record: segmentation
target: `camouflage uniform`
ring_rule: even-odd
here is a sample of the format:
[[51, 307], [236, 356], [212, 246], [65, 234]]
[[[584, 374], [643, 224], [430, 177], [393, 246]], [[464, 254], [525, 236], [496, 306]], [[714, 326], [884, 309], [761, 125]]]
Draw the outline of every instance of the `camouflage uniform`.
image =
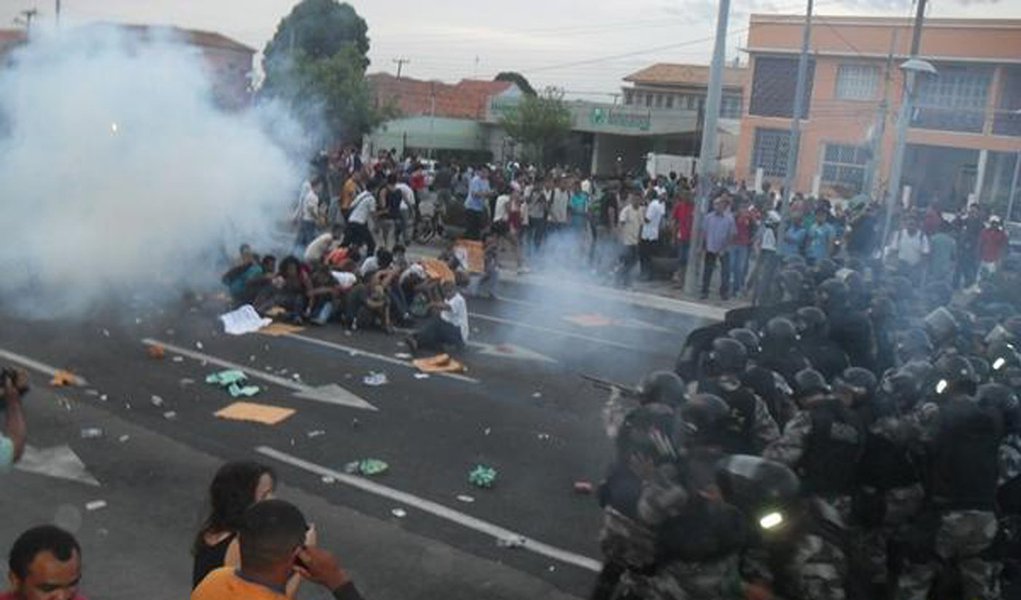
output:
[[[986, 511], [947, 511], [941, 515], [939, 528], [936, 534], [934, 551], [937, 557], [945, 563], [956, 563], [961, 579], [964, 599], [972, 600], [996, 600], [1000, 598], [994, 565], [980, 555], [992, 545], [997, 532], [997, 521], [994, 513]], [[898, 583], [897, 600], [926, 600], [940, 565], [934, 560], [925, 563], [908, 565]]]
[[729, 556], [719, 560], [708, 562], [674, 562], [660, 569], [650, 581], [648, 596], [642, 596], [650, 600], [704, 600], [735, 599], [742, 598], [739, 569], [739, 560], [737, 556]]

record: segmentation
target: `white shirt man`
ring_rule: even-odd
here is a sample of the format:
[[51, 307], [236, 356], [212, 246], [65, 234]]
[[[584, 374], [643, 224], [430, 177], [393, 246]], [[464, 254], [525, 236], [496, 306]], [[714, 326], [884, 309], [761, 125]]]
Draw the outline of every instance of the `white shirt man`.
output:
[[310, 263], [316, 263], [320, 262], [330, 249], [334, 241], [334, 237], [332, 233], [328, 232], [322, 234], [314, 239], [307, 247], [305, 251], [304, 258], [305, 262]]
[[449, 310], [444, 310], [439, 314], [442, 320], [455, 326], [460, 330], [462, 341], [467, 344], [469, 336], [468, 312], [466, 302], [463, 296], [459, 293], [454, 293], [453, 296], [446, 300]]
[[618, 221], [620, 226], [619, 233], [621, 243], [625, 246], [637, 246], [640, 238], [640, 234], [644, 224], [644, 208], [640, 205], [636, 206], [629, 202], [621, 211]]
[[504, 194], [498, 196], [495, 203], [493, 218], [493, 222], [506, 222], [508, 219], [508, 211], [511, 199], [510, 195]]
[[394, 188], [401, 192], [402, 196], [402, 206], [401, 208], [402, 212], [410, 212], [415, 205], [415, 197], [413, 189], [405, 182], [398, 182]]
[[928, 238], [920, 229], [915, 229], [914, 234], [910, 233], [907, 229], [901, 229], [895, 235], [889, 248], [892, 254], [912, 268], [919, 265], [922, 261], [930, 252]]
[[570, 194], [566, 188], [559, 186], [553, 191], [550, 212], [550, 220], [556, 224], [567, 224], [567, 211], [570, 198]]
[[658, 196], [650, 202], [645, 211], [644, 218], [644, 222], [641, 233], [641, 239], [648, 241], [658, 241], [660, 232], [661, 223], [665, 213], [665, 206]]
[[362, 191], [356, 198], [352, 205], [351, 213], [349, 217], [349, 222], [367, 225], [371, 215], [377, 211], [375, 196], [369, 191]]
[[318, 220], [319, 204], [319, 198], [313, 186], [309, 182], [305, 182], [302, 186], [302, 190], [299, 202], [298, 211], [299, 220], [315, 222]]

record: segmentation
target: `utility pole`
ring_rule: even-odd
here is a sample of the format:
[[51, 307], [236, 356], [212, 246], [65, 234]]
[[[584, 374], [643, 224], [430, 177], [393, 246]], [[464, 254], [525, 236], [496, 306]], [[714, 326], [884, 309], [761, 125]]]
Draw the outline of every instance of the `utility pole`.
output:
[[60, 24], [61, 4], [61, 0], [55, 0], [55, 22], [58, 28]]
[[37, 9], [28, 9], [20, 11], [21, 18], [16, 20], [16, 22], [23, 22], [27, 33], [31, 33], [32, 22], [34, 18], [38, 15]]
[[885, 69], [883, 95], [878, 110], [876, 124], [870, 142], [871, 157], [863, 184], [862, 192], [872, 198], [875, 189], [882, 157], [883, 141], [885, 136], [886, 122], [889, 111], [889, 89], [892, 77], [893, 55], [898, 39], [898, 30], [894, 29], [892, 35], [890, 48]]
[[[808, 0], [802, 41], [801, 52], [799, 58], [792, 119], [788, 145], [788, 154], [784, 181], [783, 198], [783, 216], [788, 216], [793, 187], [796, 185], [796, 179], [801, 137], [800, 126], [800, 120], [805, 109], [804, 100], [807, 82], [808, 57], [811, 33], [813, 6], [813, 0]], [[785, 225], [781, 225], [781, 230]]]
[[[905, 82], [902, 97], [902, 101], [899, 113], [890, 176], [887, 183], [886, 196], [886, 212], [882, 234], [881, 243], [885, 246], [889, 237], [892, 224], [894, 208], [900, 200], [901, 190], [901, 184], [908, 126], [912, 116], [915, 90], [916, 74], [913, 70], [904, 69]], [[926, 0], [917, 0], [917, 9], [914, 22], [912, 39], [909, 60], [918, 58], [920, 42], [924, 19]]]
[[397, 76], [396, 74], [397, 79], [400, 79], [402, 74], [403, 65], [411, 62], [410, 59], [400, 57], [392, 60], [393, 63], [397, 64]]
[[717, 27], [713, 59], [711, 65], [701, 142], [697, 197], [692, 226], [692, 245], [688, 268], [686, 272], [684, 289], [688, 295], [695, 295], [698, 291], [698, 270], [696, 266], [700, 256], [700, 245], [703, 234], [702, 229], [703, 216], [707, 212], [710, 194], [712, 190], [711, 177], [716, 171], [717, 128], [722, 92], [722, 76], [725, 63], [726, 39], [729, 15], [730, 0], [720, 0], [718, 8]]
[[430, 110], [429, 133], [429, 141], [428, 158], [433, 159], [434, 139], [434, 126], [436, 101], [435, 90], [435, 81], [432, 81], [430, 89]]

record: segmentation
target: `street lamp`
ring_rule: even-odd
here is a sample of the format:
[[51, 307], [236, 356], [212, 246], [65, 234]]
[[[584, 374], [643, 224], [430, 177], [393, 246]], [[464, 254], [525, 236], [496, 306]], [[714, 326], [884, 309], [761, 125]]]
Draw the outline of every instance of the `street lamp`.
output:
[[905, 74], [905, 88], [904, 97], [898, 117], [892, 167], [887, 187], [887, 194], [886, 213], [881, 243], [885, 246], [889, 238], [894, 208], [899, 200], [901, 192], [901, 184], [907, 132], [914, 109], [914, 102], [917, 91], [915, 83], [917, 75], [922, 74], [932, 76], [938, 76], [938, 70], [929, 62], [913, 56], [899, 66]]

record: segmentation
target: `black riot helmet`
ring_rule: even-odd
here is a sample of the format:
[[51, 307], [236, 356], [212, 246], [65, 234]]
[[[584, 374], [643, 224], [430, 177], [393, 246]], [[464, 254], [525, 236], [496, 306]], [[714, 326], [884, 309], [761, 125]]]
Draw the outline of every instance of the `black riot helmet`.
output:
[[923, 359], [929, 357], [933, 351], [933, 347], [930, 339], [928, 335], [924, 330], [917, 328], [912, 328], [901, 333], [898, 337], [895, 350], [897, 360], [902, 363], [915, 359]]
[[846, 284], [840, 280], [835, 278], [831, 278], [820, 284], [816, 291], [816, 304], [828, 314], [845, 309], [848, 305], [849, 299], [849, 290]]
[[674, 407], [682, 405], [686, 398], [686, 385], [682, 378], [673, 372], [663, 370], [650, 372], [640, 382], [638, 388], [640, 399], [643, 404], [659, 403]]
[[1021, 356], [1013, 345], [1005, 341], [998, 341], [989, 345], [986, 355], [990, 362], [990, 366], [994, 374], [1009, 367], [1017, 367], [1021, 366]]
[[714, 376], [725, 375], [736, 375], [744, 372], [747, 365], [747, 350], [741, 342], [728, 337], [716, 338], [712, 343], [708, 359], [709, 372]]
[[680, 410], [680, 416], [683, 424], [686, 441], [691, 446], [720, 445], [727, 429], [730, 416], [730, 409], [728, 404], [717, 395], [700, 393], [693, 396]]
[[926, 331], [930, 337], [937, 346], [941, 346], [950, 342], [956, 337], [960, 329], [959, 322], [951, 312], [945, 307], [939, 307], [931, 312], [923, 319]]
[[811, 368], [800, 370], [795, 376], [794, 386], [794, 395], [798, 402], [819, 394], [828, 394], [831, 390], [831, 388], [822, 374]]
[[787, 269], [780, 273], [780, 285], [786, 298], [790, 300], [798, 300], [803, 296], [804, 288], [804, 277], [801, 272], [794, 269]]
[[814, 277], [817, 282], [822, 282], [827, 280], [836, 276], [838, 269], [837, 265], [832, 259], [826, 258], [822, 258], [817, 261], [814, 268]]
[[938, 361], [936, 366], [939, 376], [935, 389], [936, 393], [942, 395], [960, 393], [973, 396], [977, 388], [978, 378], [970, 361], [959, 355], [946, 355]]
[[745, 348], [749, 358], [755, 358], [761, 351], [761, 342], [758, 335], [752, 330], [745, 328], [737, 328], [729, 330], [727, 336], [741, 343]]
[[768, 321], [763, 333], [763, 346], [768, 349], [786, 351], [795, 345], [799, 340], [799, 336], [797, 332], [797, 328], [791, 320], [784, 317], [775, 317]]
[[780, 463], [749, 455], [733, 455], [720, 460], [716, 467], [716, 482], [725, 501], [739, 509], [750, 518], [757, 522], [763, 533], [782, 530], [785, 523], [791, 520], [791, 511], [796, 510], [799, 499], [801, 485], [798, 477], [791, 469]]
[[1021, 402], [1016, 391], [1012, 388], [998, 383], [987, 383], [978, 388], [976, 395], [980, 405], [994, 408], [1003, 415], [1006, 434], [1021, 433]]
[[675, 461], [683, 456], [684, 434], [682, 423], [678, 414], [674, 409], [663, 404], [647, 404], [639, 407], [629, 412], [625, 417], [617, 437], [618, 458], [625, 460], [636, 453], [647, 457], [657, 464], [663, 464]]
[[820, 308], [813, 306], [800, 307], [796, 312], [796, 320], [799, 332], [802, 337], [820, 340], [828, 337], [828, 319], [825, 313]]
[[976, 376], [977, 383], [980, 385], [989, 382], [991, 377], [991, 367], [989, 362], [985, 358], [978, 356], [968, 356], [966, 358], [972, 366]]
[[837, 377], [834, 383], [834, 387], [848, 392], [855, 403], [862, 402], [868, 402], [875, 396], [878, 385], [877, 377], [870, 371], [866, 369], [858, 367], [850, 367]]
[[884, 405], [899, 412], [905, 412], [912, 409], [923, 396], [922, 383], [910, 370], [901, 368], [887, 373], [882, 380], [878, 393], [880, 399]]

